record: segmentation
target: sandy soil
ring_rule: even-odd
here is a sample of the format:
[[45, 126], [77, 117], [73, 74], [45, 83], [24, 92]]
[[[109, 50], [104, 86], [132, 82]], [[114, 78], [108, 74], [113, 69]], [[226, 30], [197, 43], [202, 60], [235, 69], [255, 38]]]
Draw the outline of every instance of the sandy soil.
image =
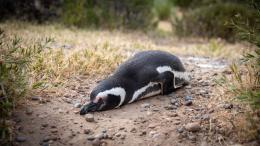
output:
[[[83, 104], [94, 86], [100, 78], [88, 79], [81, 77], [77, 78], [71, 86], [67, 86], [63, 93], [47, 93], [39, 95], [39, 99], [32, 100], [28, 99], [26, 104], [17, 108], [14, 114], [16, 139], [15, 145], [24, 146], [35, 146], [39, 145], [46, 146], [72, 146], [91, 145], [96, 146], [100, 145], [105, 146], [115, 146], [119, 145], [134, 146], [168, 146], [189, 145], [194, 146], [198, 145], [202, 146], [213, 145], [234, 145], [238, 143], [232, 137], [232, 131], [229, 131], [230, 123], [223, 123], [219, 121], [218, 113], [223, 112], [231, 113], [238, 110], [238, 106], [220, 100], [221, 93], [217, 89], [216, 84], [213, 80], [217, 78], [217, 76], [225, 71], [227, 67], [225, 60], [212, 60], [205, 58], [182, 57], [182, 59], [187, 69], [192, 73], [193, 77], [191, 84], [167, 96], [156, 96], [129, 104], [119, 109], [94, 113], [94, 121], [90, 122], [86, 121], [85, 117], [78, 114], [79, 108], [74, 107], [79, 103]], [[192, 97], [190, 105], [184, 100], [188, 96]], [[253, 142], [244, 145], [258, 145]], [[22, 142], [19, 143], [19, 137]]]

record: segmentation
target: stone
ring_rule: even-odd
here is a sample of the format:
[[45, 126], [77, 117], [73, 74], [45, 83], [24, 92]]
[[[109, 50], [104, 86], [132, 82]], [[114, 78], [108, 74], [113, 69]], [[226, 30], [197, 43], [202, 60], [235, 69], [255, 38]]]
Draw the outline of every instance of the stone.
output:
[[185, 129], [188, 131], [192, 132], [196, 132], [200, 130], [201, 129], [200, 124], [199, 122], [192, 122], [194, 123], [189, 123], [185, 125]]
[[121, 135], [121, 133], [116, 133], [115, 135], [116, 137], [120, 137]]
[[223, 105], [223, 108], [228, 109], [232, 109], [233, 108], [233, 104], [227, 103]]
[[183, 127], [179, 127], [175, 129], [177, 130], [176, 131], [179, 133], [183, 133], [184, 129]]
[[91, 135], [87, 137], [87, 140], [92, 141], [96, 138], [92, 135]]
[[39, 96], [33, 96], [32, 95], [31, 100], [38, 101], [36, 100], [41, 100], [41, 97]]
[[94, 138], [99, 139], [104, 139], [106, 137], [104, 133], [100, 133], [94, 136], [96, 137]]
[[209, 114], [204, 114], [206, 115], [201, 116], [201, 119], [207, 121], [211, 118], [210, 117]]
[[135, 133], [137, 132], [136, 128], [132, 128], [130, 131], [130, 132]]
[[31, 108], [26, 108], [26, 114], [28, 115], [32, 115], [33, 111]]
[[186, 101], [184, 103], [185, 106], [189, 106], [192, 105], [192, 101], [190, 100]]
[[143, 136], [146, 135], [146, 131], [142, 131], [139, 135], [139, 136]]
[[26, 137], [22, 136], [17, 136], [15, 139], [16, 142], [24, 142], [28, 139]]
[[184, 100], [187, 101], [188, 101], [192, 100], [192, 96], [187, 95], [187, 96], [184, 97]]
[[167, 114], [169, 117], [177, 117], [179, 115], [176, 113], [171, 113]]
[[74, 106], [76, 108], [81, 108], [82, 104], [81, 106], [81, 103], [75, 103]]
[[91, 132], [91, 130], [89, 129], [84, 129], [84, 134], [90, 134]]
[[144, 103], [140, 106], [143, 108], [150, 108], [151, 105], [148, 103]]
[[100, 139], [94, 139], [92, 143], [93, 146], [100, 146], [101, 144], [101, 143]]
[[86, 114], [85, 116], [85, 120], [88, 122], [94, 122], [94, 115], [92, 114]]
[[166, 110], [172, 110], [177, 109], [177, 106], [173, 105], [168, 105], [164, 107]]
[[177, 105], [175, 104], [179, 102], [175, 99], [171, 99], [170, 102], [172, 105]]
[[156, 127], [157, 125], [158, 124], [152, 123], [148, 125], [149, 126], [147, 127], [152, 129]]

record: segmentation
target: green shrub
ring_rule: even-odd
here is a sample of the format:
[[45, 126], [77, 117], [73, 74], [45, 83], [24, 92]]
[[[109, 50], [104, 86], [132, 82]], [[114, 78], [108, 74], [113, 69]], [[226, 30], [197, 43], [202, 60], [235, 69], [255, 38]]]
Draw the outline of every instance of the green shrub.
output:
[[63, 5], [63, 9], [61, 15], [63, 23], [69, 25], [73, 25], [83, 27], [91, 26], [94, 27], [100, 27], [115, 28], [119, 27], [136, 28], [144, 28], [150, 25], [153, 17], [153, 13], [151, 13], [153, 4], [153, 1], [149, 0], [126, 0], [122, 1], [112, 0], [107, 1], [105, 0], [75, 0], [77, 1], [69, 0], [65, 0], [62, 5]]
[[250, 9], [247, 5], [244, 5], [236, 3], [218, 3], [207, 6], [205, 6], [199, 7], [193, 10], [188, 10], [188, 12], [184, 14], [182, 18], [178, 18], [174, 24], [175, 30], [176, 30], [176, 34], [180, 36], [185, 36], [189, 35], [193, 36], [212, 37], [220, 37], [229, 40], [234, 40], [236, 35], [236, 30], [228, 24], [234, 19], [240, 19], [240, 21], [247, 22], [250, 27], [253, 27], [255, 24], [256, 11], [254, 9]]
[[0, 28], [0, 116], [0, 145], [10, 145], [11, 140], [10, 123], [8, 121], [10, 113], [15, 106], [17, 100], [18, 100], [25, 96], [26, 93], [30, 86], [29, 79], [29, 75], [30, 65], [31, 61], [35, 54], [41, 52], [44, 46], [40, 44], [35, 44], [27, 48], [22, 47], [20, 39], [16, 37], [12, 38], [6, 37]]
[[170, 19], [171, 15], [171, 10], [173, 7], [173, 3], [169, 0], [154, 0], [154, 10], [155, 14], [158, 18], [160, 20], [166, 20]]

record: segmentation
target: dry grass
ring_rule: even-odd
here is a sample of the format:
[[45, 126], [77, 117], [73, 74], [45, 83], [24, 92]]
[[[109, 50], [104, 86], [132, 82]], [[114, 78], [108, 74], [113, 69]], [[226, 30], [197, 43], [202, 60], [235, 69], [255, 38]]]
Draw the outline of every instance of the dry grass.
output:
[[87, 49], [89, 50], [97, 48], [102, 49], [103, 45], [107, 47], [112, 48], [122, 54], [127, 56], [132, 52], [138, 50], [163, 50], [171, 52], [178, 55], [191, 55], [209, 57], [221, 58], [234, 59], [239, 57], [244, 49], [244, 45], [238, 44], [229, 44], [223, 41], [218, 39], [206, 40], [198, 38], [186, 39], [182, 39], [180, 40], [177, 38], [168, 34], [162, 38], [158, 37], [157, 38], [158, 34], [148, 35], [143, 33], [134, 31], [128, 32], [117, 31], [99, 30], [88, 30], [72, 28], [66, 28], [63, 26], [57, 24], [49, 25], [35, 25], [22, 22], [18, 23], [7, 22], [7, 23], [0, 24], [0, 27], [4, 29], [9, 35], [16, 35], [23, 38], [26, 44], [30, 44], [40, 39], [47, 37], [54, 38], [55, 42], [52, 44], [52, 48], [58, 48], [67, 47], [71, 49]]

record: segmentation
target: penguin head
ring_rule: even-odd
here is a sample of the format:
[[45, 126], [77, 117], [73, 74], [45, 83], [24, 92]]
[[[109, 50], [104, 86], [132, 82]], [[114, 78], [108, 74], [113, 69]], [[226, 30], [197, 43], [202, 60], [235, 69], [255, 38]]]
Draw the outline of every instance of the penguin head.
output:
[[94, 88], [90, 95], [90, 102], [82, 107], [80, 111], [80, 115], [83, 115], [89, 112], [101, 111], [106, 110], [112, 109], [120, 106], [123, 102], [125, 98], [126, 94], [126, 92], [124, 88], [119, 86], [115, 84], [114, 85], [110, 83], [110, 84], [105, 83], [107, 82], [102, 82], [95, 88]]

